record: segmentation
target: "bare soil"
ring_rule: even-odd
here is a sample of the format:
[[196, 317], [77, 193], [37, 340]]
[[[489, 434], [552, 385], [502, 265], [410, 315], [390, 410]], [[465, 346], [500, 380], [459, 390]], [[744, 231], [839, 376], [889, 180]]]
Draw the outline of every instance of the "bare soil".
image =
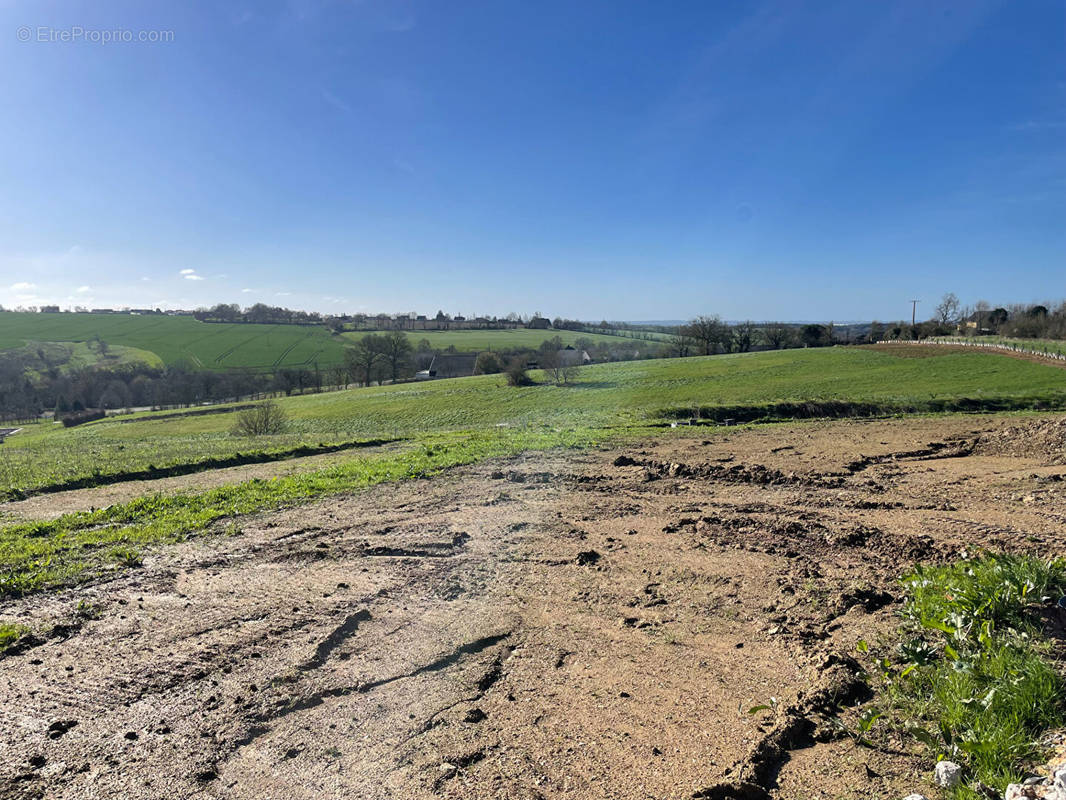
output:
[[1059, 359], [1047, 357], [1037, 353], [1022, 352], [995, 348], [977, 349], [971, 346], [930, 343], [923, 343], [919, 345], [905, 342], [867, 345], [870, 349], [891, 354], [898, 357], [924, 358], [940, 356], [948, 352], [963, 353], [972, 353], [977, 352], [998, 354], [1008, 357], [1056, 367], [1066, 370], [1066, 363]]
[[[683, 798], [896, 798], [929, 788], [930, 767], [909, 745], [863, 748], [825, 723], [826, 715], [846, 715], [865, 694], [853, 657], [857, 640], [890, 635], [897, 623], [897, 575], [916, 561], [940, 560], [980, 546], [1061, 554], [1066, 508], [1066, 468], [1038, 447], [1025, 456], [996, 445], [1011, 425], [1028, 435], [1020, 418], [954, 417], [898, 421], [812, 423], [756, 428], [702, 438], [698, 429], [623, 449], [540, 454], [456, 470], [434, 480], [382, 486], [292, 510], [245, 518], [240, 532], [157, 549], [141, 568], [88, 587], [5, 602], [0, 617], [33, 626], [37, 639], [0, 662], [0, 795], [5, 798]], [[775, 709], [749, 715], [759, 703]]]

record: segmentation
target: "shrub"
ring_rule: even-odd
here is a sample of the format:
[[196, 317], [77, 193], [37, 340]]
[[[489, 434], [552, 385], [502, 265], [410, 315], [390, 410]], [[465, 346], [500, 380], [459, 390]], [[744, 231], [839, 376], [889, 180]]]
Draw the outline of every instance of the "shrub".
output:
[[255, 436], [282, 433], [286, 426], [286, 414], [276, 402], [268, 401], [241, 412], [234, 427], [234, 434], [244, 436]]
[[478, 375], [483, 374], [497, 374], [503, 371], [503, 366], [495, 353], [486, 351], [479, 354], [477, 357], [474, 370], [474, 374]]
[[511, 386], [527, 386], [532, 384], [532, 381], [527, 374], [524, 361], [520, 358], [514, 358], [508, 365], [506, 371], [507, 383]]
[[73, 427], [88, 422], [104, 418], [107, 415], [103, 409], [86, 409], [86, 410], [70, 413], [63, 416], [62, 421], [64, 427]]

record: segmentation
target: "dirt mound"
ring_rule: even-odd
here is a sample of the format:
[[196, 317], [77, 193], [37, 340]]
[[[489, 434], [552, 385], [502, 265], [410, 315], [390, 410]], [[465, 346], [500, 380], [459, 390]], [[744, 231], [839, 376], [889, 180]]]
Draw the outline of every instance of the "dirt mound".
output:
[[981, 436], [976, 451], [983, 455], [1000, 455], [1016, 457], [1045, 459], [1050, 464], [1066, 464], [1066, 416], [1047, 419], [1039, 419], [1024, 423], [996, 429]]

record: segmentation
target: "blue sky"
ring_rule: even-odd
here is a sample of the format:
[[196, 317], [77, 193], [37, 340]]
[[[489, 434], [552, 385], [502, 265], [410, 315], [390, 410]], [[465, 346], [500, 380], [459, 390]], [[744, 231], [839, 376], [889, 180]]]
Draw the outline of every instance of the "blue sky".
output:
[[[987, 2], [716, 2], [395, 0], [258, 2], [0, 2], [0, 304], [195, 305], [262, 302], [327, 311], [533, 313], [601, 319], [676, 319], [709, 312], [733, 319], [899, 319], [914, 296], [928, 314], [941, 294], [953, 290], [965, 301], [1022, 302], [1066, 297], [1066, 7], [1059, 0]], [[170, 32], [168, 42], [99, 42], [82, 31]]]

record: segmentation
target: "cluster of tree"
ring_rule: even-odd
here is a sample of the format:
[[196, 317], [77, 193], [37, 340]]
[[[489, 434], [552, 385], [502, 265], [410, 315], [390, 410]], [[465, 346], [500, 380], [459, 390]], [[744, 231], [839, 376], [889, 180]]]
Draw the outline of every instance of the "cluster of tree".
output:
[[836, 332], [833, 324], [795, 324], [779, 322], [756, 323], [749, 320], [732, 324], [726, 323], [717, 315], [697, 317], [679, 328], [669, 339], [664, 356], [685, 357], [695, 355], [711, 355], [721, 353], [740, 353], [756, 350], [830, 346], [841, 341]]
[[295, 310], [258, 303], [242, 310], [237, 304], [226, 304], [220, 303], [209, 309], [197, 309], [192, 316], [201, 321], [208, 322], [297, 324], [307, 325], [323, 323], [323, 317], [320, 313]]
[[348, 385], [353, 382], [368, 386], [375, 381], [379, 383], [388, 380], [395, 382], [411, 377], [415, 372], [414, 349], [408, 336], [400, 331], [390, 331], [383, 334], [367, 334], [352, 347], [346, 348], [344, 363], [333, 368], [332, 374], [338, 384]]
[[[142, 364], [127, 364], [105, 367], [87, 367], [63, 370], [52, 368], [43, 369], [33, 354], [20, 351], [0, 352], [0, 416], [8, 418], [33, 418], [45, 411], [53, 410], [60, 414], [98, 408], [115, 409], [185, 405], [236, 398], [270, 391], [291, 391], [295, 376], [269, 375], [240, 371], [217, 372], [180, 367], [158, 368]], [[304, 385], [309, 386], [314, 382], [304, 375]]]
[[994, 335], [1017, 338], [1066, 339], [1066, 300], [1055, 304], [1015, 304], [994, 307], [984, 299], [971, 306], [963, 306], [955, 294], [950, 292], [943, 296], [936, 306], [932, 317], [924, 321], [912, 323], [902, 321], [895, 323], [883, 324], [876, 321], [872, 323], [870, 338], [875, 341], [879, 339], [918, 339], [934, 336], [963, 335], [973, 336]]

